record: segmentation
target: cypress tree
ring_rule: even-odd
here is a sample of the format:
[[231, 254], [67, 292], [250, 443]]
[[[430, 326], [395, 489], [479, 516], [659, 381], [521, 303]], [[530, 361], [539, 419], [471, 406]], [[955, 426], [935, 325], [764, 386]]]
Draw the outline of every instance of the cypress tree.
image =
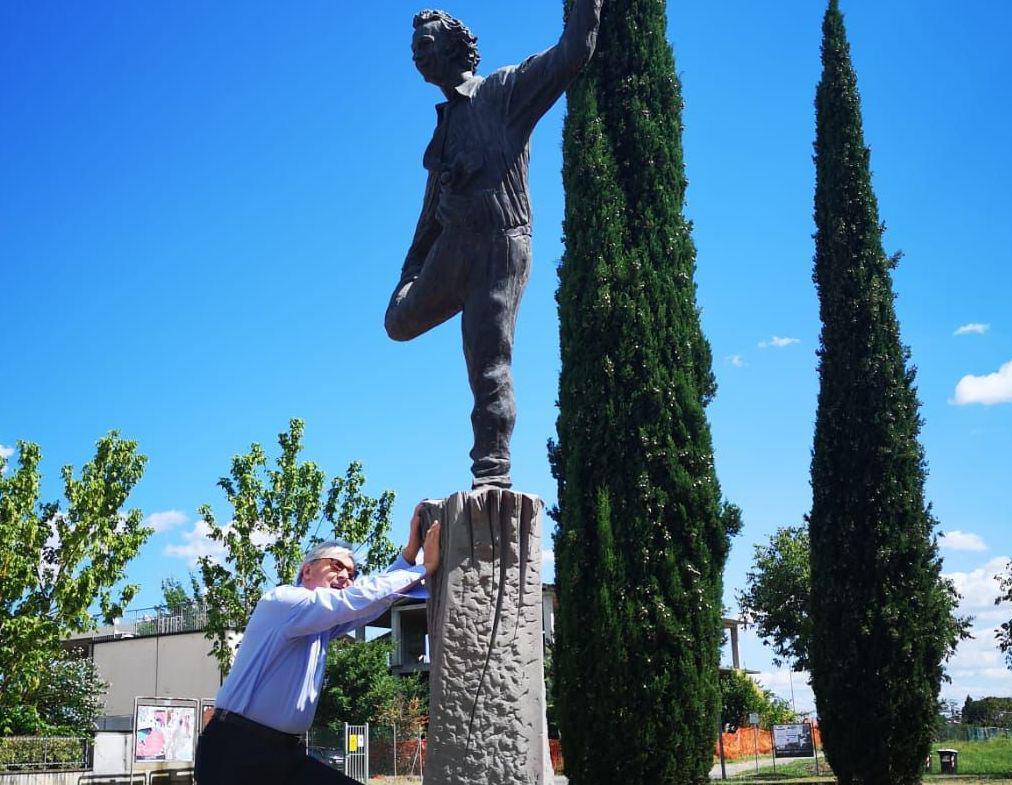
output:
[[932, 533], [935, 522], [923, 496], [927, 465], [918, 438], [921, 422], [909, 353], [900, 340], [890, 273], [899, 256], [886, 256], [863, 133], [859, 94], [838, 0], [830, 0], [823, 24], [822, 73], [816, 96], [815, 283], [819, 294], [821, 319], [820, 388], [812, 464], [813, 504], [810, 519], [812, 598], [811, 668], [826, 755], [840, 783], [912, 783], [920, 780], [934, 725], [943, 661], [953, 633], [952, 596], [940, 574], [940, 562]]
[[715, 391], [710, 350], [701, 332], [694, 281], [695, 251], [682, 210], [686, 184], [681, 147], [681, 94], [666, 33], [664, 0], [610, 0], [605, 4], [595, 57], [569, 91], [564, 135], [565, 243], [558, 293], [562, 361], [557, 442], [549, 448], [559, 488], [558, 532], [555, 543], [559, 597], [555, 667], [558, 716], [569, 779], [575, 785], [612, 782], [618, 772], [624, 781], [646, 785], [705, 781], [712, 762], [720, 702], [718, 680], [723, 565], [739, 518], [735, 507], [722, 507], [705, 408]]

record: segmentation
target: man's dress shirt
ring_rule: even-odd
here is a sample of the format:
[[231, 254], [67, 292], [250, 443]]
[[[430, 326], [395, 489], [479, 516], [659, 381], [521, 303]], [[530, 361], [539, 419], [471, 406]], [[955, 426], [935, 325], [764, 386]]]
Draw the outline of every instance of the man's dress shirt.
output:
[[316, 711], [324, 675], [327, 646], [331, 639], [361, 627], [379, 616], [396, 600], [405, 597], [424, 599], [428, 593], [419, 583], [425, 575], [424, 566], [410, 565], [401, 555], [384, 574], [358, 578], [351, 587], [342, 590], [326, 588], [311, 590], [299, 586], [283, 585], [266, 592], [258, 603], [250, 619], [231, 670], [216, 696], [216, 708], [235, 712], [264, 725], [290, 734], [301, 734], [309, 729]]

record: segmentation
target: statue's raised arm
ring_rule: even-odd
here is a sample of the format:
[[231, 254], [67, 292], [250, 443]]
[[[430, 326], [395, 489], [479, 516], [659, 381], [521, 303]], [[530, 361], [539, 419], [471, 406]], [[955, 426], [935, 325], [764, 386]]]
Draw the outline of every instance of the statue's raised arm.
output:
[[594, 52], [603, 0], [574, 0], [559, 43], [516, 66], [503, 67], [484, 78], [476, 74], [480, 60], [476, 38], [464, 24], [443, 11], [424, 10], [414, 17], [411, 48], [414, 65], [425, 80], [439, 88], [446, 100], [436, 105], [437, 125], [422, 159], [428, 176], [419, 223], [385, 315], [385, 328], [392, 339], [407, 342], [461, 312], [464, 353], [474, 399], [472, 464], [473, 486], [511, 487], [509, 446], [516, 415], [511, 370], [513, 338], [518, 306], [530, 271], [531, 210], [528, 183], [529, 138], [535, 124], [565, 91]]
[[603, 0], [575, 0], [571, 7], [562, 35], [555, 46], [526, 60], [516, 68], [515, 81], [509, 107], [510, 120], [529, 132], [540, 118], [550, 109], [592, 57], [595, 49]]

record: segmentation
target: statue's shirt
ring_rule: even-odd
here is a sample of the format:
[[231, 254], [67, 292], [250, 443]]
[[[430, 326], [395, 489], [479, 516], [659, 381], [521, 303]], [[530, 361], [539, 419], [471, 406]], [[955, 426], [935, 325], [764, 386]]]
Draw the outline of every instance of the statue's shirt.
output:
[[437, 124], [433, 137], [424, 154], [423, 165], [429, 172], [421, 216], [404, 270], [418, 270], [430, 247], [444, 228], [494, 234], [529, 227], [532, 219], [528, 181], [529, 139], [535, 125], [567, 88], [588, 56], [584, 49], [561, 44], [525, 60], [521, 65], [502, 68], [485, 77], [472, 76], [458, 86], [452, 99], [436, 106]]

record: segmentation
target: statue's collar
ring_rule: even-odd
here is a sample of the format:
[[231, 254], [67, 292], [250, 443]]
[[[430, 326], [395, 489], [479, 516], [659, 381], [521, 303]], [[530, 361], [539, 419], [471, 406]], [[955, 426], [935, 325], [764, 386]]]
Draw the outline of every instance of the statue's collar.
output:
[[484, 80], [482, 76], [472, 75], [462, 83], [456, 86], [455, 90], [460, 95], [468, 99], [473, 98], [478, 89]]
[[454, 101], [460, 100], [461, 97], [471, 101], [474, 96], [483, 82], [484, 78], [476, 75], [472, 75], [454, 88], [456, 94], [451, 100], [437, 104], [437, 107], [443, 107]]

